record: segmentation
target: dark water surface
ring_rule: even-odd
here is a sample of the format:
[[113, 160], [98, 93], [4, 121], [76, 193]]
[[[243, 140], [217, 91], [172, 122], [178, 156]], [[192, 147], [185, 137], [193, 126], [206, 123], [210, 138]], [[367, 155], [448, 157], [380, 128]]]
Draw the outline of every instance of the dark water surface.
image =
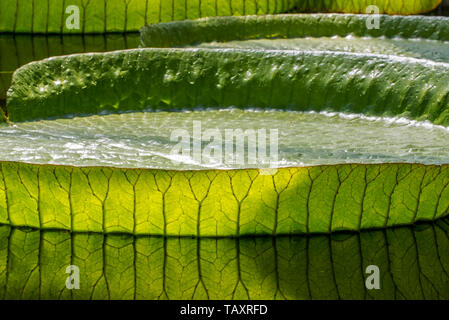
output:
[[[413, 227], [363, 232], [359, 234], [342, 234], [305, 237], [278, 237], [202, 239], [184, 238], [138, 237], [117, 234], [107, 235], [16, 229], [0, 225], [0, 299], [349, 299], [449, 299], [449, 225], [445, 219], [436, 223], [419, 225]], [[66, 289], [66, 267], [73, 265], [79, 269], [80, 290], [70, 290]], [[372, 289], [373, 281], [369, 279], [373, 269], [379, 276], [379, 289]]]
[[13, 72], [21, 66], [33, 61], [39, 60], [53, 56], [90, 52], [101, 52], [133, 48], [137, 48], [140, 40], [140, 35], [137, 32], [128, 34], [88, 35], [83, 36], [79, 35], [66, 35], [62, 36], [56, 35], [24, 35], [0, 34], [0, 100], [6, 99], [6, 92], [10, 85]]

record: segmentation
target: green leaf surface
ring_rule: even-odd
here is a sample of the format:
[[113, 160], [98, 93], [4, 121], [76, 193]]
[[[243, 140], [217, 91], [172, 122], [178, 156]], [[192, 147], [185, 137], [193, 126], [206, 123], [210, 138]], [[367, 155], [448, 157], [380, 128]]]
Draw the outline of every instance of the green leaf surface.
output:
[[[212, 16], [249, 15], [258, 14], [281, 13], [290, 11], [301, 12], [331, 12], [354, 13], [370, 13], [367, 9], [371, 4], [379, 7], [379, 13], [396, 14], [406, 15], [427, 12], [434, 9], [440, 4], [441, 0], [337, 0], [207, 0], [64, 0], [3, 0], [0, 4], [0, 32], [27, 33], [97, 33], [138, 31], [144, 24], [198, 18]], [[67, 24], [73, 24], [74, 14], [78, 17], [79, 24], [74, 27], [68, 28]], [[77, 8], [78, 12], [73, 11], [73, 5]]]
[[449, 166], [394, 164], [321, 166], [278, 169], [274, 175], [263, 175], [258, 169], [232, 170], [178, 171], [142, 169], [125, 169], [101, 167], [71, 167], [3, 162], [0, 168], [0, 223], [44, 229], [57, 229], [77, 232], [124, 233], [139, 235], [187, 236], [212, 237], [324, 233], [347, 230], [351, 231], [411, 224], [421, 221], [430, 221], [447, 215], [449, 210]]
[[[203, 239], [147, 237], [136, 237], [118, 234], [108, 235], [51, 231], [24, 230], [5, 226], [0, 228], [0, 299], [227, 299], [449, 299], [449, 240], [447, 222], [442, 221], [435, 224], [342, 235], [305, 237], [270, 237], [225, 239]], [[78, 266], [80, 273], [80, 290], [70, 290], [66, 289], [66, 268], [70, 265]], [[365, 269], [372, 264], [378, 266], [380, 273], [380, 290], [366, 290], [365, 282], [369, 275]]]
[[410, 58], [352, 53], [214, 49], [146, 49], [140, 49], [59, 57], [31, 63], [17, 70], [14, 75], [12, 85], [8, 93], [7, 106], [10, 121], [16, 121], [63, 116], [69, 114], [89, 114], [109, 111], [144, 110], [150, 107], [177, 110], [201, 106], [212, 107], [239, 107], [276, 108], [293, 110], [338, 111], [380, 116], [399, 116], [411, 119], [426, 120], [443, 125], [449, 125], [449, 96], [446, 84], [449, 83], [449, 64]]
[[[372, 164], [377, 163], [416, 163], [437, 165], [449, 163], [449, 130], [445, 127], [405, 119], [375, 118], [351, 114], [303, 112], [289, 112], [274, 110], [229, 109], [215, 110], [197, 110], [185, 112], [136, 112], [24, 122], [0, 125], [0, 160], [4, 161], [75, 166], [105, 166], [126, 168], [180, 170], [235, 169], [331, 165], [350, 163]], [[213, 153], [207, 132], [211, 129], [218, 132], [214, 138], [217, 143]], [[195, 135], [194, 145], [180, 144], [180, 137], [187, 139]], [[256, 142], [265, 140], [268, 148], [257, 147]], [[258, 156], [251, 151], [258, 148]], [[175, 137], [180, 128], [183, 133]]]
[[178, 47], [211, 41], [222, 42], [235, 40], [288, 38], [325, 37], [345, 37], [349, 35], [360, 37], [419, 39], [427, 39], [445, 41], [449, 41], [449, 18], [443, 17], [405, 16], [389, 16], [385, 15], [379, 16], [379, 29], [373, 28], [368, 28], [371, 17], [365, 15], [345, 14], [287, 14], [283, 15], [271, 15], [236, 17], [220, 17], [146, 25], [141, 31], [142, 45], [149, 47]]

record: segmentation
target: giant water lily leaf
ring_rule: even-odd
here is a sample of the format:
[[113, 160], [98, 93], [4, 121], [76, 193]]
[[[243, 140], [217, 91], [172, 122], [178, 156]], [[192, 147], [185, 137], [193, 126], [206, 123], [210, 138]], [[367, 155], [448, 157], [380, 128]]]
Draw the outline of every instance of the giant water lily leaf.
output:
[[355, 1], [349, 0], [314, 1], [304, 0], [257, 0], [253, 1], [243, 0], [188, 0], [184, 1], [174, 0], [3, 0], [0, 5], [0, 32], [29, 33], [96, 33], [138, 31], [144, 24], [214, 16], [243, 15], [277, 13], [293, 10], [301, 12], [326, 12], [367, 13], [368, 5], [377, 5], [380, 13], [397, 14], [415, 14], [429, 11], [435, 8], [440, 4], [442, 0], [381, 0], [371, 1], [359, 0]]
[[276, 49], [281, 50], [351, 52], [369, 54], [379, 54], [427, 59], [439, 62], [449, 62], [449, 19], [445, 18], [402, 16], [381, 16], [379, 22], [379, 28], [370, 28], [370, 17], [362, 15], [318, 14], [298, 14], [294, 15], [275, 15], [240, 17], [221, 17], [164, 23], [148, 25], [142, 29], [142, 45], [148, 47], [191, 47], [214, 48], [238, 48], [264, 50]]
[[337, 111], [387, 116], [403, 116], [411, 119], [428, 120], [436, 124], [449, 125], [449, 119], [447, 86], [449, 74], [448, 64], [410, 58], [351, 53], [280, 51], [189, 49], [137, 49], [122, 51], [57, 57], [29, 64], [17, 70], [8, 94], [7, 107], [10, 121], [18, 121], [75, 114], [98, 113], [104, 111], [142, 110], [149, 107], [179, 109], [201, 106], [214, 107], [240, 107], [277, 108], [294, 110]]
[[[103, 167], [83, 168], [4, 163], [2, 167], [4, 200], [3, 221], [12, 225], [77, 231], [120, 232], [139, 234], [215, 236], [239, 236], [243, 235], [317, 233], [387, 227], [436, 219], [448, 213], [447, 195], [447, 166], [396, 164], [322, 166], [279, 169], [275, 175], [261, 175], [259, 170], [249, 169], [238, 170], [172, 171], [161, 169], [116, 169]], [[72, 113], [98, 113], [104, 110], [118, 111], [144, 109], [149, 106], [176, 109], [202, 105], [210, 107], [246, 106], [348, 111], [379, 115], [399, 115], [447, 124], [447, 89], [443, 80], [447, 73], [448, 64], [408, 58], [395, 58], [390, 56], [319, 52], [183, 49], [141, 49], [100, 54], [75, 55], [50, 59], [26, 65], [17, 71], [8, 98], [9, 118], [14, 121], [64, 115]]]
[[449, 39], [449, 18], [444, 18], [389, 16], [380, 16], [379, 29], [369, 27], [369, 18], [363, 15], [307, 14], [305, 15], [275, 15], [240, 17], [220, 17], [149, 25], [142, 29], [142, 45], [148, 47], [190, 47], [213, 48], [233, 48], [265, 50], [331, 51], [396, 56], [422, 58], [438, 62], [449, 62], [449, 47], [447, 43]]
[[286, 14], [284, 15], [271, 15], [236, 17], [220, 17], [181, 21], [148, 25], [141, 29], [142, 45], [149, 47], [177, 47], [212, 41], [223, 43], [227, 41], [258, 39], [277, 39], [298, 38], [345, 37], [349, 36], [382, 38], [427, 39], [445, 41], [449, 41], [449, 19], [445, 17], [403, 16], [389, 16], [385, 15], [379, 16], [379, 28], [371, 27], [372, 18], [365, 15], [347, 14]]
[[[332, 236], [217, 239], [166, 238], [156, 237], [135, 237], [117, 234], [108, 235], [51, 231], [25, 230], [0, 226], [0, 299], [9, 299], [354, 299], [449, 299], [449, 262], [448, 258], [449, 242], [447, 221], [436, 224]], [[66, 285], [66, 269], [70, 264], [79, 267], [80, 290], [67, 290]], [[378, 266], [380, 274], [379, 290], [368, 290], [364, 284], [369, 275], [366, 271], [369, 265]]]
[[449, 171], [447, 166], [395, 164], [321, 166], [278, 169], [274, 175], [262, 175], [260, 171], [253, 169], [233, 170], [175, 171], [144, 169], [125, 169], [102, 167], [89, 167], [85, 168], [3, 162], [1, 166], [0, 203], [0, 223], [44, 229], [58, 229], [79, 232], [120, 233], [174, 236], [227, 236], [326, 233], [345, 230], [357, 231], [373, 228], [381, 228], [437, 219], [448, 214], [449, 206]]
[[[5, 162], [0, 169], [1, 223], [45, 229], [59, 229], [83, 232], [146, 234], [154, 235], [223, 236], [319, 233], [387, 227], [436, 219], [448, 213], [448, 195], [449, 173], [446, 166], [434, 165], [447, 163], [449, 152], [447, 148], [448, 129], [417, 122], [387, 119], [372, 119], [356, 116], [274, 111], [253, 111], [232, 109], [185, 112], [139, 112], [17, 123], [0, 127], [0, 160], [40, 163], [35, 165]], [[254, 162], [229, 161], [213, 157], [204, 149], [199, 160], [172, 153], [180, 141], [171, 137], [178, 129], [191, 127], [195, 122], [201, 124], [203, 132], [213, 128], [220, 132], [232, 130], [258, 131], [270, 128], [270, 152]], [[244, 161], [247, 148], [243, 142], [234, 141], [234, 135], [217, 138], [226, 146], [231, 145]], [[271, 129], [278, 129], [279, 146], [276, 150], [276, 158], [272, 158]], [[264, 169], [273, 166], [301, 166], [297, 168], [284, 168], [271, 172]], [[205, 138], [199, 146], [203, 149], [210, 138]], [[406, 162], [417, 162], [428, 165], [411, 165]], [[401, 162], [390, 166], [383, 163]], [[361, 164], [337, 165], [356, 162]]]

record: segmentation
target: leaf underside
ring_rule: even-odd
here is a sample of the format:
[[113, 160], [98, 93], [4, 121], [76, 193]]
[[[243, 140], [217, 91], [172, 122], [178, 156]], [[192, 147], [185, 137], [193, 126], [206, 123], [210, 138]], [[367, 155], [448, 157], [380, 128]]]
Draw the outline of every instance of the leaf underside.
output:
[[[379, 9], [379, 13], [408, 15], [431, 11], [440, 4], [442, 0], [330, 0], [230, 0], [88, 0], [3, 0], [0, 4], [0, 32], [27, 33], [89, 33], [128, 32], [137, 31], [145, 24], [214, 16], [244, 15], [278, 13], [291, 11], [300, 12], [329, 12], [352, 13], [367, 13], [367, 6], [376, 5]], [[67, 22], [72, 23], [74, 11], [71, 11], [69, 6], [76, 6], [79, 11], [79, 25], [74, 28], [67, 28]]]
[[146, 235], [216, 237], [232, 237], [262, 235], [283, 235], [317, 233], [329, 233], [346, 230], [351, 231], [411, 224], [420, 221], [430, 221], [447, 215], [449, 208], [449, 167], [401, 164], [345, 165], [290, 168], [281, 168], [273, 175], [263, 175], [258, 169], [234, 170], [176, 171], [96, 167], [86, 168], [2, 162], [0, 169], [0, 223], [15, 226], [24, 226], [42, 229], [54, 229], [78, 232], [121, 233]]
[[[137, 32], [145, 24], [187, 19], [195, 19], [203, 17], [221, 15], [240, 15], [278, 13], [290, 10], [295, 4], [290, 0], [202, 0], [90, 0], [3, 0], [0, 5], [0, 32], [29, 33], [97, 33], [120, 32]], [[79, 28], [68, 29], [66, 22], [70, 25], [73, 21], [71, 16], [75, 12], [70, 10], [66, 11], [69, 6], [75, 6], [79, 8]]]
[[[367, 8], [370, 6], [374, 6], [378, 7], [380, 13], [400, 15], [405, 15], [423, 13], [431, 11], [437, 7], [441, 2], [441, 0], [363, 0], [297, 0], [295, 10], [298, 12], [325, 12], [348, 13], [367, 13]], [[372, 13], [372, 11], [368, 11], [368, 13]]]

